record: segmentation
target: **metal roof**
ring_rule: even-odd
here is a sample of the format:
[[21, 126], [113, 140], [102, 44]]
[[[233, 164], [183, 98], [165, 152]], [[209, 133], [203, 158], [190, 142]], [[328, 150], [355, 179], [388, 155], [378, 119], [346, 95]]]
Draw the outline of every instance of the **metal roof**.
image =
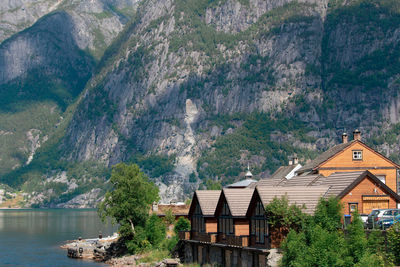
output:
[[247, 179], [240, 181], [226, 186], [226, 188], [243, 187], [247, 187], [253, 183], [256, 183], [257, 181], [253, 179]]

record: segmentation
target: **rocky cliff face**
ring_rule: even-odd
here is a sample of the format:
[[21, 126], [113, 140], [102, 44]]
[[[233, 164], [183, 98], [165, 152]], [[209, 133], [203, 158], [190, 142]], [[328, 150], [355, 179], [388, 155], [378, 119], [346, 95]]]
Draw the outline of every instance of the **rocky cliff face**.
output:
[[[396, 2], [371, 0], [352, 1], [228, 0], [211, 1], [188, 0], [147, 0], [140, 3], [134, 17], [121, 34], [106, 51], [98, 65], [96, 73], [88, 82], [63, 138], [58, 147], [61, 151], [59, 160], [70, 162], [96, 162], [108, 167], [122, 161], [138, 162], [160, 186], [163, 200], [184, 199], [186, 194], [200, 185], [210, 187], [220, 182], [227, 183], [239, 178], [249, 161], [258, 177], [266, 176], [281, 164], [285, 164], [288, 156], [296, 152], [304, 162], [316, 155], [315, 151], [322, 150], [334, 144], [342, 131], [350, 132], [356, 127], [361, 128], [365, 140], [396, 160], [396, 143], [398, 139], [399, 99], [398, 95], [400, 7]], [[77, 40], [77, 47], [90, 47], [88, 40], [84, 46]], [[160, 170], [156, 166], [167, 166]]]
[[92, 75], [96, 62], [135, 12], [137, 0], [117, 1], [25, 1], [1, 1], [0, 6], [1, 21], [0, 26], [0, 107], [0, 142], [1, 146], [0, 155], [0, 173], [3, 174], [27, 165], [32, 161], [37, 150], [69, 121], [63, 120], [70, 115], [64, 113], [75, 101], [85, 86], [87, 81]]

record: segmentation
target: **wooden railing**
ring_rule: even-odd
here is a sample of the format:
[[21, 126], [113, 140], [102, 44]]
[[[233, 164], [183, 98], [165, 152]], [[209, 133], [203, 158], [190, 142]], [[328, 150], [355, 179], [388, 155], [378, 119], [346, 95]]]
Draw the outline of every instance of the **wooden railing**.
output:
[[218, 234], [217, 242], [220, 243], [232, 246], [236, 246], [245, 247], [249, 246], [249, 236], [240, 236], [221, 234], [222, 233]]
[[190, 240], [191, 236], [190, 231], [180, 231], [178, 234], [179, 239], [182, 240]]
[[191, 234], [191, 239], [194, 240], [202, 242], [216, 243], [217, 241], [217, 233], [201, 233], [193, 231]]

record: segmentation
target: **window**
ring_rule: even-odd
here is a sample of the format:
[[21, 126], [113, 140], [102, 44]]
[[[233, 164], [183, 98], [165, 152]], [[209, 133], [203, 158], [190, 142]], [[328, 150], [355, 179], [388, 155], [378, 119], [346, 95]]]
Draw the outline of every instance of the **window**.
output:
[[353, 213], [357, 211], [358, 211], [358, 203], [349, 203], [349, 213]]
[[362, 160], [362, 150], [353, 150], [353, 160]]
[[219, 217], [219, 221], [218, 223], [219, 227], [219, 231], [220, 233], [229, 234], [234, 234], [234, 227], [233, 220], [230, 213], [229, 208], [227, 203], [224, 203], [222, 210], [221, 216]]
[[201, 211], [200, 206], [201, 205], [197, 204], [193, 215], [192, 221], [192, 225], [191, 229], [196, 232], [205, 232], [205, 227], [204, 218]]
[[256, 243], [263, 244], [265, 243], [265, 236], [267, 233], [267, 229], [268, 227], [264, 210], [262, 202], [258, 202], [254, 211], [252, 215], [251, 222], [251, 234], [256, 237], [255, 238]]
[[386, 180], [386, 175], [376, 175], [376, 176], [381, 182], [385, 184]]
[[390, 210], [383, 213], [385, 214], [382, 215], [392, 215], [392, 211]]

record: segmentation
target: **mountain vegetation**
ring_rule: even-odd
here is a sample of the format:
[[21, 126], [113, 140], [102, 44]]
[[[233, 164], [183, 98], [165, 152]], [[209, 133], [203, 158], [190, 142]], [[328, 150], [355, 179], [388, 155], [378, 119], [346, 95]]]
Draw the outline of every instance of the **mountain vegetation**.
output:
[[184, 199], [194, 188], [216, 188], [242, 178], [248, 164], [257, 178], [267, 177], [296, 153], [302, 164], [339, 141], [339, 134], [359, 128], [363, 133], [363, 140], [395, 161], [400, 160], [398, 143], [400, 134], [399, 55], [400, 4], [394, 0], [309, 0], [305, 1], [239, 0], [167, 0], [83, 1], [67, 0], [54, 6], [45, 1], [30, 11], [25, 23], [13, 19], [22, 17], [23, 4], [0, 3], [0, 14], [6, 19], [0, 25], [1, 42], [0, 49], [0, 182], [29, 193], [26, 199], [28, 205], [67, 207], [86, 205], [82, 199], [95, 203], [107, 189], [105, 182], [110, 176], [110, 167], [120, 162], [136, 162], [159, 187], [161, 200]]

